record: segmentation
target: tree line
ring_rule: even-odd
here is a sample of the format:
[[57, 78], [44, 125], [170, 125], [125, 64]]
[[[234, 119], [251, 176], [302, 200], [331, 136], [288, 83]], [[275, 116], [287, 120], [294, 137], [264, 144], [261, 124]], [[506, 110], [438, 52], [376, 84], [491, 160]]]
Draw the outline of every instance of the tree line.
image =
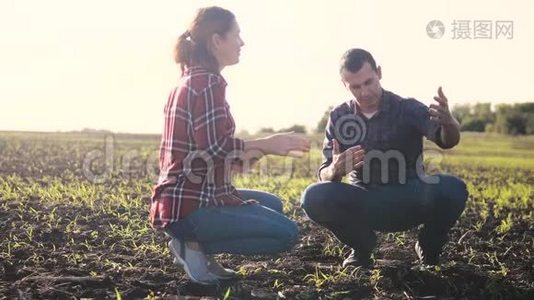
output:
[[[497, 104], [493, 110], [491, 103], [462, 104], [453, 106], [451, 112], [456, 119], [460, 122], [461, 127], [461, 131], [486, 132], [493, 132], [510, 135], [527, 135], [534, 134], [534, 102], [526, 102], [528, 103], [505, 104]], [[307, 133], [306, 126], [296, 124], [290, 127], [276, 130], [270, 127], [261, 128], [258, 133], [271, 133], [292, 131], [298, 133]], [[317, 133], [324, 132], [332, 107], [329, 107], [325, 112], [314, 129], [313, 131]]]
[[500, 104], [496, 105], [493, 111], [490, 103], [464, 104], [454, 106], [451, 111], [454, 117], [460, 122], [462, 131], [489, 132], [493, 132], [511, 135], [521, 135], [534, 134], [534, 102], [528, 103], [506, 104]]

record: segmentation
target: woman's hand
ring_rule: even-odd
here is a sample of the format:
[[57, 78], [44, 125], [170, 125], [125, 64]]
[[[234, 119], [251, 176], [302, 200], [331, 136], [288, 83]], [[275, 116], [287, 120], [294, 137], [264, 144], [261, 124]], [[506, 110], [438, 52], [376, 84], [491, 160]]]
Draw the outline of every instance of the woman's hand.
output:
[[284, 156], [301, 156], [303, 152], [308, 152], [310, 149], [310, 140], [302, 134], [297, 134], [293, 132], [284, 132], [269, 136], [265, 138], [266, 143], [265, 148], [266, 154], [270, 154]]
[[254, 199], [249, 199], [244, 201], [243, 201], [242, 205], [258, 205], [259, 203], [260, 202]]

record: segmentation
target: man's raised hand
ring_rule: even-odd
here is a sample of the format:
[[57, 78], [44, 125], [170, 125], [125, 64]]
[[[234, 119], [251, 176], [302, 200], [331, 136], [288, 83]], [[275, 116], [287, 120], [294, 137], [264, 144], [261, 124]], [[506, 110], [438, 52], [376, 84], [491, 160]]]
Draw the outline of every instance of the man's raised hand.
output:
[[363, 160], [365, 155], [364, 149], [359, 145], [354, 146], [342, 152], [340, 151], [340, 147], [339, 142], [335, 139], [332, 140], [333, 145], [332, 152], [332, 161], [333, 175], [341, 177], [352, 171], [352, 170], [360, 168], [363, 164]]

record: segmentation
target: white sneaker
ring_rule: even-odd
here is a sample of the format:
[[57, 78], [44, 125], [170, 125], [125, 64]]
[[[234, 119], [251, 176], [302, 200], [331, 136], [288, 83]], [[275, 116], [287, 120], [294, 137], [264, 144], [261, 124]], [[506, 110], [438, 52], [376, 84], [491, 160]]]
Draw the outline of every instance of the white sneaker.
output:
[[216, 261], [214, 257], [207, 255], [209, 256], [206, 256], [208, 264], [207, 265], [208, 271], [217, 278], [217, 279], [222, 280], [230, 279], [238, 277], [238, 273], [236, 271], [226, 268], [225, 268]]
[[[226, 280], [236, 278], [239, 276], [239, 273], [233, 270], [226, 268], [225, 268], [217, 262], [214, 258], [210, 256], [206, 256], [207, 262], [207, 268], [210, 274], [214, 276], [216, 279], [221, 280]], [[175, 257], [173, 261], [175, 264], [179, 264], [181, 265], [180, 261]]]
[[203, 252], [189, 248], [185, 241], [181, 241], [177, 239], [173, 238], [168, 244], [171, 251], [175, 258], [175, 263], [177, 262], [182, 265], [190, 280], [196, 283], [206, 285], [214, 285], [218, 283], [218, 279], [210, 273], [207, 267], [208, 264], [207, 259]]

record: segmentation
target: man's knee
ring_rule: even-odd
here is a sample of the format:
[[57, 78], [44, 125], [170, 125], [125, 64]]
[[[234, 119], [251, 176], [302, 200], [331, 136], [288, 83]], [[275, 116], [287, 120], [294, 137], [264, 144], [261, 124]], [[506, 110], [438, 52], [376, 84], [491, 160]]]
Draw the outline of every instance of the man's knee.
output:
[[440, 193], [447, 202], [448, 206], [453, 210], [460, 213], [464, 210], [466, 202], [468, 198], [468, 192], [467, 187], [464, 181], [457, 177], [449, 175], [440, 175]]
[[324, 202], [327, 201], [326, 196], [325, 188], [325, 183], [315, 183], [310, 185], [306, 188], [302, 194], [301, 202], [301, 206], [309, 217], [313, 219], [319, 218], [325, 207]]

